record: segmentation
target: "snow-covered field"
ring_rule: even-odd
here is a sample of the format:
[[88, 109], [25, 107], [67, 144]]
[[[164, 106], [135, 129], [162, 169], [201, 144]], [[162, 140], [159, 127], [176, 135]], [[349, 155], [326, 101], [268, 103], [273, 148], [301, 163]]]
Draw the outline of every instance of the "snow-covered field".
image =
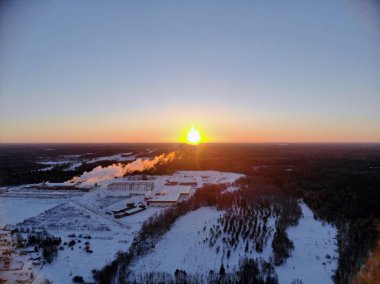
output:
[[7, 224], [15, 224], [24, 220], [25, 219], [35, 216], [46, 210], [55, 206], [61, 203], [62, 201], [55, 199], [42, 199], [22, 198], [0, 197], [0, 227], [1, 227]]
[[[210, 207], [205, 207], [189, 213], [178, 220], [173, 227], [156, 245], [154, 252], [142, 257], [134, 264], [132, 271], [137, 274], [152, 271], [156, 271], [173, 273], [177, 268], [193, 274], [200, 273], [207, 273], [211, 270], [219, 271], [222, 262], [227, 271], [231, 272], [237, 269], [241, 258], [247, 256], [255, 258], [260, 257], [268, 261], [272, 254], [271, 237], [262, 253], [249, 251], [245, 254], [244, 245], [239, 245], [229, 258], [221, 249], [217, 254], [215, 247], [211, 248], [205, 239], [209, 236], [209, 227], [221, 216], [222, 212]], [[333, 283], [331, 278], [337, 265], [336, 244], [334, 238], [336, 234], [336, 229], [329, 225], [325, 225], [318, 221], [313, 219], [313, 214], [305, 204], [301, 203], [303, 216], [296, 227], [291, 227], [287, 230], [289, 238], [294, 242], [294, 249], [289, 257], [283, 265], [276, 267], [279, 283], [290, 283], [296, 279], [300, 279], [305, 283]], [[274, 220], [267, 221], [273, 229]], [[329, 259], [326, 259], [327, 254]]]
[[[253, 257], [262, 257], [267, 260], [271, 254], [271, 249], [267, 248], [260, 254], [251, 251], [246, 254], [244, 251], [244, 243], [242, 242], [235, 251], [227, 258], [227, 250], [223, 250], [221, 238], [218, 243], [211, 248], [208, 241], [204, 241], [210, 237], [209, 231], [211, 226], [215, 224], [224, 211], [218, 211], [214, 208], [208, 207], [204, 207], [189, 213], [178, 220], [173, 227], [159, 242], [156, 246], [154, 253], [149, 254], [140, 259], [132, 269], [136, 273], [151, 271], [159, 271], [173, 273], [177, 268], [194, 274], [198, 273], [207, 274], [211, 270], [218, 272], [222, 263], [227, 271], [235, 271], [238, 267], [240, 258], [245, 255]], [[274, 220], [270, 220], [271, 227], [274, 227]], [[217, 252], [216, 247], [220, 246], [221, 249]]]
[[291, 255], [284, 264], [276, 269], [280, 283], [289, 283], [296, 278], [300, 279], [305, 283], [333, 283], [332, 276], [337, 266], [337, 244], [335, 238], [337, 233], [336, 228], [328, 224], [323, 224], [322, 222], [314, 220], [312, 211], [303, 203], [301, 203], [303, 217], [299, 220], [299, 224], [295, 227], [291, 227], [287, 230], [288, 236], [294, 243], [294, 250]]
[[[136, 233], [144, 220], [162, 209], [154, 208], [150, 208], [138, 214], [124, 218], [122, 221], [117, 220], [110, 216], [104, 214], [95, 208], [88, 206], [83, 207], [79, 202], [72, 200], [58, 205], [43, 212], [38, 215], [25, 220], [17, 226], [20, 228], [26, 228], [45, 229], [53, 235], [61, 237], [63, 250], [59, 250], [57, 258], [53, 263], [44, 265], [42, 269], [38, 273], [36, 283], [45, 278], [51, 280], [55, 283], [68, 283], [73, 276], [78, 275], [82, 276], [87, 281], [92, 281], [92, 270], [102, 268], [107, 262], [112, 261], [118, 251], [127, 251]], [[68, 244], [71, 240], [75, 240], [76, 244], [70, 248]], [[90, 252], [85, 249], [85, 242], [89, 242]], [[124, 198], [123, 203], [129, 200]], [[87, 239], [89, 235], [91, 239]]]
[[[43, 279], [48, 279], [56, 283], [70, 283], [73, 276], [79, 275], [83, 277], [85, 281], [93, 282], [91, 270], [102, 268], [107, 262], [111, 262], [117, 252], [127, 250], [133, 235], [126, 233], [119, 232], [97, 233], [88, 233], [93, 237], [90, 240], [76, 237], [77, 238], [69, 238], [68, 236], [71, 232], [61, 231], [55, 231], [54, 234], [61, 236], [63, 242], [69, 243], [71, 239], [77, 242], [73, 247], [73, 250], [66, 245], [62, 245], [65, 250], [59, 250], [57, 258], [53, 263], [44, 265], [42, 269], [37, 276], [35, 283], [39, 283]], [[85, 242], [89, 242], [92, 253], [86, 252], [85, 247]], [[82, 243], [77, 243], [79, 239]], [[79, 235], [77, 231], [75, 235]]]

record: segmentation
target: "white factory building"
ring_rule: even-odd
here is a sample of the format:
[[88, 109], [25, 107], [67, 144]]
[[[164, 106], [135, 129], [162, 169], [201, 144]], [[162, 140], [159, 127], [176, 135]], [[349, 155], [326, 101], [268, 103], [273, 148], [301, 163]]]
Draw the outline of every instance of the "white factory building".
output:
[[107, 190], [114, 191], [136, 191], [145, 192], [152, 191], [154, 187], [154, 182], [150, 181], [139, 181], [135, 180], [137, 181], [132, 181], [116, 182], [112, 183], [107, 186]]

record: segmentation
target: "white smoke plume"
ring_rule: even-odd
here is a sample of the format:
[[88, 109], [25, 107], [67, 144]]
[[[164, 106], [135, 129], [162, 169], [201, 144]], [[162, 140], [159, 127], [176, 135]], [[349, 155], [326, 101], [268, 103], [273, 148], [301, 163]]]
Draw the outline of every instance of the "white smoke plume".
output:
[[90, 183], [95, 183], [106, 180], [112, 179], [116, 177], [121, 177], [128, 173], [131, 173], [136, 171], [140, 172], [146, 170], [152, 169], [159, 163], [167, 163], [171, 161], [175, 158], [175, 152], [170, 152], [172, 153], [163, 154], [156, 156], [152, 159], [144, 159], [140, 158], [136, 160], [125, 165], [119, 163], [115, 164], [105, 167], [99, 166], [95, 168], [89, 172], [84, 172], [81, 176], [77, 176], [73, 178], [70, 182], [79, 183], [77, 182]]

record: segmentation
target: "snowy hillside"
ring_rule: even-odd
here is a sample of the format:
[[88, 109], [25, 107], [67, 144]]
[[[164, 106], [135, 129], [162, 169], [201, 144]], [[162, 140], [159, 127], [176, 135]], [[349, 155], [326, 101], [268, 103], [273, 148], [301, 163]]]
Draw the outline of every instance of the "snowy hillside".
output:
[[[223, 263], [227, 273], [238, 270], [240, 260], [244, 257], [261, 258], [269, 262], [272, 257], [273, 251], [271, 245], [275, 228], [275, 216], [269, 216], [266, 225], [266, 240], [262, 252], [258, 252], [253, 248], [246, 249], [246, 244], [241, 237], [235, 249], [230, 248], [230, 256], [227, 255], [229, 245], [225, 245], [223, 239], [227, 235], [221, 235], [213, 246], [210, 245], [210, 228], [215, 228], [225, 212], [208, 207], [203, 207], [180, 218], [173, 227], [157, 244], [153, 252], [137, 260], [132, 267], [133, 274], [131, 279], [152, 271], [174, 273], [177, 269], [184, 270], [188, 273], [206, 275], [212, 270], [217, 273]], [[300, 279], [305, 283], [332, 283], [331, 277], [337, 264], [336, 245], [334, 241], [336, 230], [332, 226], [323, 224], [313, 219], [312, 213], [305, 203], [301, 203], [303, 217], [299, 221], [298, 225], [287, 230], [289, 238], [293, 241], [294, 249], [285, 263], [275, 268], [278, 276], [279, 283], [289, 283], [296, 279]], [[258, 225], [263, 227], [263, 221]]]

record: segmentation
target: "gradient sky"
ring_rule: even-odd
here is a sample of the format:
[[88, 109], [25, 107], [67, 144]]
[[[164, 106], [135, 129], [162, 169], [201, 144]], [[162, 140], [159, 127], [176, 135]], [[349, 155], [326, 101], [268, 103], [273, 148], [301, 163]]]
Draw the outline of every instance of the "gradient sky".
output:
[[54, 1], [28, 1], [10, 0], [0, 2], [0, 142], [175, 142], [191, 124], [200, 127], [209, 142], [380, 142], [380, 4], [376, 1], [333, 0], [297, 1]]

